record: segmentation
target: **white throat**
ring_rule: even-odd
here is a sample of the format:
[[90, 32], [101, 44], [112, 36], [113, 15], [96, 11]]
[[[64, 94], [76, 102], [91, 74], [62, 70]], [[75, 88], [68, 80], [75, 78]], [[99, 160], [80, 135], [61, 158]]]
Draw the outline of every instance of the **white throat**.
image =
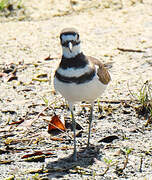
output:
[[72, 49], [72, 51], [69, 51], [71, 50], [67, 47], [62, 46], [63, 56], [66, 58], [72, 58], [79, 54], [80, 52], [81, 54], [80, 44], [76, 45], [74, 45]]

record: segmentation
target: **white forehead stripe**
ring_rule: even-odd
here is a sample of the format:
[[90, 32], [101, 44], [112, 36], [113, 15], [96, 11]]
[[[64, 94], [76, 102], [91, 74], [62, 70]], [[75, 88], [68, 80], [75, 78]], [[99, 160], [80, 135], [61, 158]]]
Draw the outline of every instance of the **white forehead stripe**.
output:
[[76, 68], [71, 68], [65, 69], [59, 68], [57, 72], [62, 76], [71, 77], [79, 77], [90, 71], [90, 66], [88, 65], [83, 68], [75, 69]]
[[72, 40], [75, 41], [77, 40], [77, 34], [73, 35], [62, 35], [62, 40], [63, 42]]

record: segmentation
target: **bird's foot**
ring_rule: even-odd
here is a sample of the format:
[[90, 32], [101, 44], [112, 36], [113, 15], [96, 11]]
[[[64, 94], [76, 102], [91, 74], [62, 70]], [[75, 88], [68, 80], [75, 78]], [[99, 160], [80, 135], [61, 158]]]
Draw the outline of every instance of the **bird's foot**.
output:
[[77, 153], [76, 152], [72, 152], [74, 153], [68, 158], [68, 162], [76, 162], [77, 160]]
[[71, 157], [73, 160], [73, 161], [77, 161], [77, 154], [78, 153], [74, 152]]

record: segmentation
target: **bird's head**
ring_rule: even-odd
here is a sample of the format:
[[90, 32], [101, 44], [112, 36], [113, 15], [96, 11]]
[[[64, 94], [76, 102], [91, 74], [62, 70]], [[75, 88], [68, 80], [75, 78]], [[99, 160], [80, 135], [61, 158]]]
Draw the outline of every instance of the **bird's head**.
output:
[[60, 38], [63, 51], [63, 56], [66, 58], [72, 58], [74, 57], [80, 53], [81, 53], [80, 48], [80, 43], [79, 34], [77, 30], [73, 28], [66, 28], [62, 30], [60, 34]]

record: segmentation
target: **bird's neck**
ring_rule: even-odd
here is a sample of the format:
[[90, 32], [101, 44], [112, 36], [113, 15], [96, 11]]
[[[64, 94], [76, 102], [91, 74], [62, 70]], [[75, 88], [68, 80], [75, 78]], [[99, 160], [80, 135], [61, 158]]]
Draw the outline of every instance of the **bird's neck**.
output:
[[64, 56], [63, 55], [60, 63], [60, 68], [64, 69], [71, 68], [78, 69], [76, 68], [81, 68], [85, 67], [88, 63], [88, 61], [85, 55], [81, 52], [79, 53], [73, 57], [69, 58], [67, 58]]

